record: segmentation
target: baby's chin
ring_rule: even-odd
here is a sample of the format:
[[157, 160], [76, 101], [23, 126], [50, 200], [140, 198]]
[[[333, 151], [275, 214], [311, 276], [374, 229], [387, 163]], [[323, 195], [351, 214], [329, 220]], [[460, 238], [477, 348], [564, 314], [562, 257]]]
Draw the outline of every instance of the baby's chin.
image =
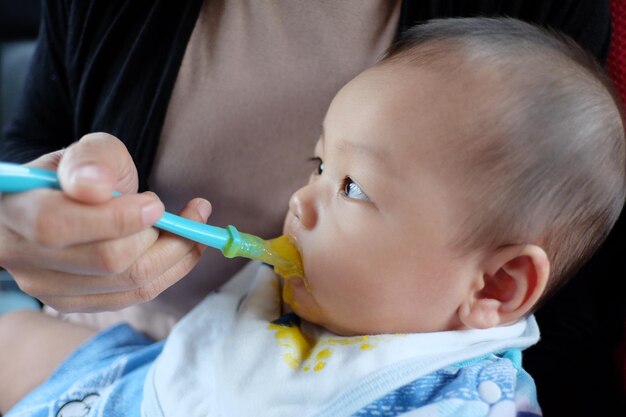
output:
[[297, 316], [306, 321], [324, 328], [339, 336], [352, 336], [359, 335], [357, 332], [347, 329], [335, 323], [326, 316], [310, 292], [308, 292], [303, 279], [294, 277], [291, 279], [286, 279], [283, 289], [283, 300]]
[[282, 294], [284, 303], [290, 306], [292, 311], [297, 314], [300, 318], [313, 323], [322, 325], [324, 321], [321, 312], [321, 310], [305, 281], [304, 278], [294, 276], [284, 280], [283, 290]]

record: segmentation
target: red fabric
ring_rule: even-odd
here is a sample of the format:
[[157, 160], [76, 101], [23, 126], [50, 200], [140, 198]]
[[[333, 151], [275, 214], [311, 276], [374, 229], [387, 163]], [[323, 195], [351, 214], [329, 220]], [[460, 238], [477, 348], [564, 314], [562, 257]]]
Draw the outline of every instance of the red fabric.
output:
[[[607, 64], [609, 74], [617, 88], [622, 104], [626, 105], [626, 0], [610, 0], [612, 23], [612, 33], [611, 42]], [[623, 339], [618, 348], [616, 355], [616, 361], [617, 369], [621, 371], [623, 376], [622, 383], [622, 391], [626, 396], [626, 339]], [[625, 324], [625, 335], [626, 333], [626, 322]]]
[[608, 71], [618, 90], [622, 103], [626, 103], [626, 0], [611, 0], [610, 3], [612, 19], [612, 36], [608, 59]]

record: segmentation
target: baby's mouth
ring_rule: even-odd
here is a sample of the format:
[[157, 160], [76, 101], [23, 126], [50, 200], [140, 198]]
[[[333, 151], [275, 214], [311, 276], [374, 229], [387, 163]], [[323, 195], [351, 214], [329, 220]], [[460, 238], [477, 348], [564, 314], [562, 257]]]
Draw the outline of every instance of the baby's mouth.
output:
[[264, 253], [265, 257], [260, 259], [274, 266], [274, 270], [280, 277], [287, 278], [294, 276], [304, 276], [303, 266], [299, 250], [292, 237], [285, 234], [277, 238], [269, 240], [264, 242]]
[[301, 244], [298, 239], [294, 234], [290, 233], [288, 235], [291, 243], [297, 250], [300, 256], [301, 274], [295, 274], [286, 278], [294, 281], [293, 284], [299, 285], [304, 285], [307, 293], [311, 293], [311, 285], [309, 280], [308, 280], [304, 271], [304, 253]]
[[296, 248], [297, 252], [300, 256], [298, 268], [293, 268], [287, 273], [280, 274], [285, 281], [285, 285], [287, 285], [287, 281], [289, 281], [289, 285], [296, 287], [300, 287], [304, 286], [310, 294], [310, 284], [304, 273], [304, 263], [302, 257], [302, 250], [300, 245], [297, 239], [293, 235], [289, 234], [289, 239], [291, 244]]

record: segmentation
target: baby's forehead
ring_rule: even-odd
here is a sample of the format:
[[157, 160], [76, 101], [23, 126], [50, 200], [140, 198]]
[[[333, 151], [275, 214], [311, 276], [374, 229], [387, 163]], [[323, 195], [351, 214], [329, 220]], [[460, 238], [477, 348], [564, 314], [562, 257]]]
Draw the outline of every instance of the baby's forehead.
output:
[[412, 178], [416, 176], [433, 176], [440, 179], [453, 177], [458, 172], [453, 165], [457, 155], [468, 153], [467, 143], [482, 135], [482, 126], [489, 124], [481, 120], [486, 111], [475, 112], [480, 107], [493, 106], [485, 101], [486, 95], [483, 88], [449, 81], [449, 75], [427, 68], [417, 68], [404, 65], [391, 68], [376, 68], [366, 71], [344, 87], [332, 103], [325, 121], [325, 152], [339, 152], [343, 157], [358, 158], [365, 154], [358, 149], [366, 149], [378, 158], [366, 160], [378, 174], [394, 180]]
[[[362, 73], [342, 89], [338, 95], [334, 104], [361, 114], [357, 119], [368, 125], [372, 129], [387, 131], [386, 140], [393, 143], [400, 140], [409, 144], [424, 146], [426, 144], [450, 147], [463, 145], [464, 139], [469, 140], [484, 134], [508, 105], [509, 88], [503, 76], [487, 67], [468, 68], [459, 72], [452, 61], [449, 67], [396, 63], [375, 67]], [[507, 108], [506, 111], [515, 111]]]

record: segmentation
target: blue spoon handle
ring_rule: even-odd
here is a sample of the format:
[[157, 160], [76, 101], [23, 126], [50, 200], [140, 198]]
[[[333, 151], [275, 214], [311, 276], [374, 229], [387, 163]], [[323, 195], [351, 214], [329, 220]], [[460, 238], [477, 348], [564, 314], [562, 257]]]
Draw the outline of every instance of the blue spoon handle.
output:
[[[220, 250], [226, 253], [230, 257], [238, 255], [226, 249], [233, 244], [233, 240], [237, 241], [239, 237], [238, 231], [232, 226], [222, 228], [194, 221], [166, 212], [155, 224], [155, 227]], [[22, 192], [39, 188], [48, 188], [61, 189], [56, 173], [47, 170], [10, 163], [0, 162], [0, 192], [10, 193], [15, 192]]]
[[56, 173], [44, 169], [34, 168], [12, 163], [0, 162], [0, 192], [21, 192], [39, 188], [54, 188], [61, 189]]

